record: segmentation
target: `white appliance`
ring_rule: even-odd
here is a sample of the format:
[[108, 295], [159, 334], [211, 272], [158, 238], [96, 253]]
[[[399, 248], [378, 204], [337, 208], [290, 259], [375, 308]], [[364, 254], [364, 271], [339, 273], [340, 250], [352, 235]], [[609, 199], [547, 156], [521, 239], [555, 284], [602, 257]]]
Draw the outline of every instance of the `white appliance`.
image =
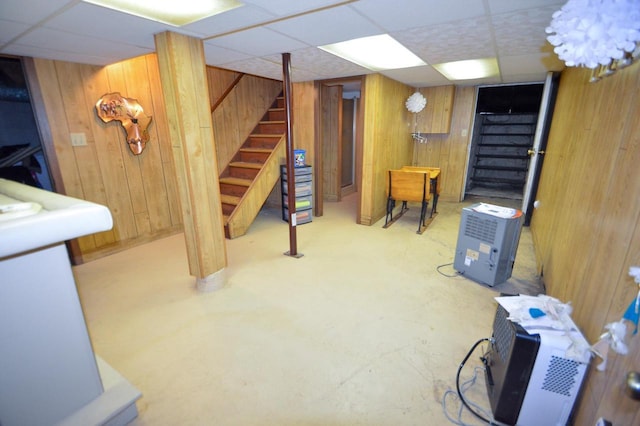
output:
[[507, 425], [530, 426], [566, 426], [581, 388], [589, 362], [589, 356], [568, 357], [574, 347], [589, 348], [588, 343], [570, 318], [566, 320], [570, 325], [567, 331], [550, 327], [529, 327], [525, 330], [520, 324], [509, 319], [509, 311], [499, 305], [496, 314], [493, 327], [493, 341], [486, 357], [485, 379], [488, 395], [494, 419]]
[[483, 203], [478, 203], [462, 209], [462, 213], [454, 261], [454, 269], [464, 276], [481, 283], [491, 286], [504, 282], [511, 277], [524, 217], [520, 210]]

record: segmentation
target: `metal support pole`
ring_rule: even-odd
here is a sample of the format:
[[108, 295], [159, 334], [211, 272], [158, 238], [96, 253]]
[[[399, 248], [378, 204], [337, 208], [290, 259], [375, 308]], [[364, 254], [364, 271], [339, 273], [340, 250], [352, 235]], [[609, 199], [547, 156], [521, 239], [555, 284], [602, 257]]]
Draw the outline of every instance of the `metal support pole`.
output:
[[288, 215], [290, 250], [284, 254], [289, 256], [298, 258], [304, 256], [297, 253], [297, 243], [296, 224], [297, 226], [295, 199], [295, 181], [294, 158], [294, 148], [292, 126], [292, 103], [291, 99], [292, 91], [292, 86], [290, 78], [290, 53], [282, 53], [283, 71], [283, 79], [286, 123], [286, 165], [287, 175], [288, 205]]

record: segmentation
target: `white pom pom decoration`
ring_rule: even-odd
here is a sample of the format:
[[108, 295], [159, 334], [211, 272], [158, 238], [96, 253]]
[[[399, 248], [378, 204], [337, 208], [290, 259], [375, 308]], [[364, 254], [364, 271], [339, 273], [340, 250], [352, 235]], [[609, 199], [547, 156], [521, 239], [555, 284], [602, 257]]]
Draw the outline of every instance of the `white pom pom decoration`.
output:
[[405, 103], [406, 107], [410, 112], [415, 113], [419, 113], [426, 106], [427, 100], [420, 92], [416, 92], [407, 99]]
[[621, 59], [626, 52], [633, 52], [640, 39], [640, 0], [569, 0], [561, 9], [553, 14], [550, 26], [546, 28], [547, 38], [550, 43], [555, 46], [554, 51], [568, 66], [583, 66], [593, 69], [601, 65], [607, 65], [613, 60]]

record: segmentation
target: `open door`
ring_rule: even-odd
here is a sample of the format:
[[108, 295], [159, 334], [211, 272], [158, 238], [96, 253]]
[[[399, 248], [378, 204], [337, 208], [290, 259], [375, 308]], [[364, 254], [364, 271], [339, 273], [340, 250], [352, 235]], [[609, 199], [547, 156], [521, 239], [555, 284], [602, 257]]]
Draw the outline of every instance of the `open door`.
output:
[[341, 200], [342, 163], [342, 85], [322, 85], [322, 116], [321, 120], [322, 148], [322, 158], [323, 166], [322, 171], [323, 191], [322, 196], [324, 200], [334, 202]]
[[[316, 164], [317, 177], [315, 187], [315, 210], [318, 216], [322, 215], [323, 201], [336, 202], [342, 201], [345, 196], [359, 192], [359, 187], [362, 174], [362, 139], [364, 118], [362, 104], [364, 81], [362, 76], [318, 81], [317, 124], [318, 133], [315, 150], [319, 155]], [[356, 223], [360, 223], [360, 203], [359, 194], [357, 200]]]
[[528, 152], [530, 158], [526, 182], [523, 195], [522, 210], [525, 217], [525, 226], [529, 225], [533, 213], [535, 198], [537, 190], [548, 137], [557, 93], [560, 73], [548, 73], [544, 85], [533, 146]]

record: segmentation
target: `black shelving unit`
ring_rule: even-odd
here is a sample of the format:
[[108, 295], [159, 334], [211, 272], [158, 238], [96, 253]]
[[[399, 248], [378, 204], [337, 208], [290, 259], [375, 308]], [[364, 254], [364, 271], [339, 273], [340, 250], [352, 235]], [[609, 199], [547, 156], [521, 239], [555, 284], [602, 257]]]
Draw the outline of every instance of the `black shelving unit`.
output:
[[[312, 193], [313, 183], [312, 166], [303, 166], [294, 168], [294, 174], [296, 213], [296, 224], [299, 225], [311, 222], [312, 220], [313, 197]], [[281, 179], [282, 205], [282, 218], [285, 222], [289, 222], [288, 195], [288, 179], [286, 165], [280, 165]]]

